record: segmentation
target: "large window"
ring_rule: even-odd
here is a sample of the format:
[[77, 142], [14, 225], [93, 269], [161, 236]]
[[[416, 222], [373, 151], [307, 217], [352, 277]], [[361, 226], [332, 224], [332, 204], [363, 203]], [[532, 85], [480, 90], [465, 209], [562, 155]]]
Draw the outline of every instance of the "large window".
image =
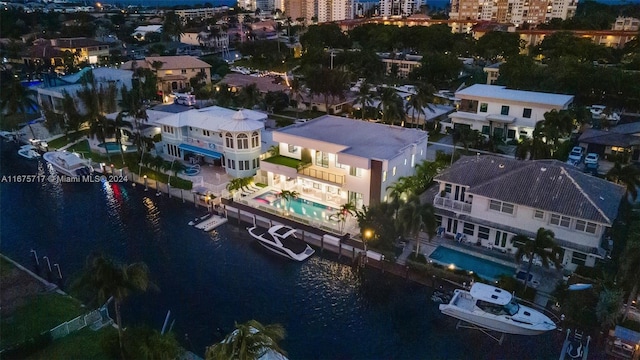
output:
[[488, 125], [483, 125], [482, 128], [481, 133], [484, 135], [490, 135], [490, 126]]
[[252, 135], [251, 141], [251, 145], [254, 149], [255, 148], [260, 146], [259, 133], [257, 132], [253, 132]]
[[238, 149], [248, 149], [249, 147], [249, 140], [247, 135], [245, 134], [239, 134], [237, 137]]
[[536, 219], [543, 220], [544, 218], [544, 212], [540, 210], [534, 210], [534, 218]]
[[486, 227], [480, 226], [478, 228], [478, 238], [481, 239], [488, 240], [489, 238], [490, 233], [490, 229]]
[[475, 231], [475, 226], [474, 224], [465, 222], [464, 224], [463, 231], [464, 234], [473, 236]]
[[238, 162], [239, 170], [250, 170], [249, 165], [249, 161], [247, 160], [241, 160], [239, 161]]
[[582, 265], [584, 266], [586, 262], [587, 256], [586, 254], [581, 253], [574, 251], [572, 255], [571, 263], [578, 265]]
[[234, 148], [233, 137], [231, 133], [226, 133], [225, 138], [226, 143], [225, 143], [227, 148]]
[[320, 151], [316, 151], [315, 156], [315, 162], [317, 166], [319, 166], [327, 168], [329, 167], [329, 158], [328, 153]]
[[576, 230], [586, 232], [592, 234], [596, 234], [597, 224], [581, 220], [576, 220], [575, 228]]
[[532, 109], [528, 108], [524, 108], [523, 113], [523, 117], [526, 118], [531, 118], [532, 113]]
[[509, 106], [503, 105], [501, 108], [501, 115], [509, 115]]
[[513, 214], [515, 206], [512, 204], [503, 202], [496, 200], [490, 200], [490, 204], [489, 208], [492, 210], [501, 212], [509, 214]]
[[362, 169], [354, 166], [351, 166], [349, 172], [349, 173], [351, 176], [362, 177], [363, 172]]
[[564, 216], [563, 216], [556, 214], [552, 214], [550, 219], [550, 223], [557, 226], [569, 228], [571, 220], [571, 218]]

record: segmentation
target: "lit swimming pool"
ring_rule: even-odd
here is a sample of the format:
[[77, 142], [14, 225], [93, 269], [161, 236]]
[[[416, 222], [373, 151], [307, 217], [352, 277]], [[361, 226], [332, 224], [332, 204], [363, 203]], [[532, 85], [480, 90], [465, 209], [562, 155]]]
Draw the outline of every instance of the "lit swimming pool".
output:
[[255, 201], [261, 202], [280, 209], [285, 208], [285, 205], [289, 207], [288, 211], [292, 213], [310, 218], [314, 220], [327, 221], [330, 216], [338, 212], [338, 209], [311, 201], [303, 198], [292, 199], [287, 202], [283, 199], [278, 197], [278, 192], [271, 190], [254, 198]]
[[492, 281], [497, 280], [499, 276], [504, 275], [511, 276], [515, 274], [516, 269], [499, 263], [480, 258], [442, 246], [438, 246], [434, 252], [429, 257], [430, 259], [439, 264], [447, 266], [452, 264], [457, 268], [472, 271], [484, 279]]
[[[112, 152], [119, 152], [120, 148], [117, 142], [105, 142], [107, 143], [102, 143], [98, 144], [98, 146], [106, 149], [107, 151]], [[129, 152], [136, 151], [136, 147], [133, 145], [123, 145], [123, 151], [125, 152]]]

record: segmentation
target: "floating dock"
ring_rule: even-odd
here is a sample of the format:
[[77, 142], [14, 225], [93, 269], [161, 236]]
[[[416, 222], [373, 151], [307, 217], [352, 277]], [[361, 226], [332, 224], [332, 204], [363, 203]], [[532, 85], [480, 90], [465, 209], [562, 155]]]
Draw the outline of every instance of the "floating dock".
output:
[[201, 229], [207, 232], [210, 231], [227, 222], [228, 220], [227, 218], [219, 216], [220, 215], [213, 215], [213, 216], [193, 226], [199, 229]]

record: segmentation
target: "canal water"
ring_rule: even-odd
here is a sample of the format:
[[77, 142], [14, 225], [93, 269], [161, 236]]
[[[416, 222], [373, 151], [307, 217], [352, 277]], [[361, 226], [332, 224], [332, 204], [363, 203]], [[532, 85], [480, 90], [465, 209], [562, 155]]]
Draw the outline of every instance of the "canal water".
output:
[[[429, 300], [430, 289], [373, 270], [357, 273], [350, 266], [330, 256], [317, 253], [307, 262], [295, 263], [269, 253], [252, 241], [245, 228], [232, 220], [212, 233], [205, 233], [186, 224], [205, 212], [191, 204], [146, 192], [143, 188], [121, 183], [83, 183], [57, 184], [48, 182], [20, 183], [5, 177], [0, 186], [0, 252], [31, 268], [34, 263], [31, 248], [61, 267], [64, 288], [82, 270], [86, 256], [98, 251], [125, 263], [144, 261], [149, 267], [153, 281], [160, 291], [131, 296], [122, 307], [125, 326], [145, 323], [160, 330], [169, 309], [172, 329], [184, 347], [202, 356], [206, 346], [217, 342], [239, 322], [255, 319], [265, 324], [281, 322], [288, 334], [282, 345], [291, 359], [543, 359], [557, 357], [561, 347], [562, 333], [556, 332], [534, 337], [507, 335], [501, 346], [475, 330], [456, 329], [456, 321], [439, 313], [437, 305]], [[3, 143], [0, 162], [0, 176], [50, 174], [45, 161], [29, 161], [18, 156], [14, 145]]]

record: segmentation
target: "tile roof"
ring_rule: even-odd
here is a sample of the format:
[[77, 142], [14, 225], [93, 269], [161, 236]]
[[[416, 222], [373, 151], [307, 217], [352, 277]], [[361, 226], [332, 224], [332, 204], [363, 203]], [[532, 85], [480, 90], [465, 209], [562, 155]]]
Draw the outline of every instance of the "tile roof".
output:
[[211, 68], [211, 65], [193, 56], [184, 55], [182, 56], [148, 56], [141, 60], [134, 60], [128, 61], [121, 65], [121, 69], [130, 70], [134, 62], [136, 63], [136, 67], [141, 68], [152, 68], [152, 64], [156, 61], [162, 62], [162, 66], [159, 70], [185, 69], [194, 68]]
[[573, 217], [611, 225], [617, 216], [619, 205], [626, 191], [623, 187], [600, 178], [585, 174], [573, 167], [556, 160], [539, 160], [523, 161], [488, 155], [484, 156], [467, 156], [462, 158], [442, 173], [436, 176], [435, 180], [469, 186], [468, 193]]
[[351, 119], [332, 115], [324, 115], [301, 124], [295, 124], [276, 130], [275, 133], [283, 133], [297, 136], [301, 138], [320, 141], [344, 146], [342, 153], [369, 159], [389, 160], [395, 158], [404, 148], [427, 138], [428, 134], [421, 130]]

